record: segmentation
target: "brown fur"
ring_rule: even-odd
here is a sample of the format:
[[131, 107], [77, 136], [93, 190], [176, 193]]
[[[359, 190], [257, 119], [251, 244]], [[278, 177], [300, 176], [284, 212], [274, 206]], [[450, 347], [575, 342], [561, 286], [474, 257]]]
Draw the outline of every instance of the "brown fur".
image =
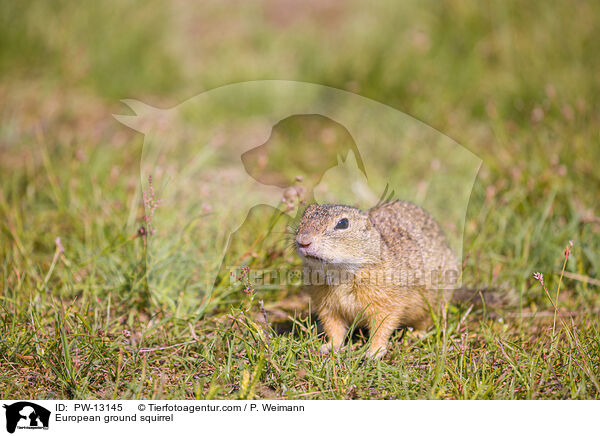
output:
[[[367, 211], [341, 205], [308, 205], [295, 233], [296, 247], [304, 262], [308, 288], [329, 341], [324, 350], [339, 349], [350, 325], [355, 321], [369, 328], [371, 337], [369, 356], [379, 358], [385, 354], [390, 335], [399, 325], [423, 329], [429, 325], [431, 311], [448, 299], [458, 278], [457, 262], [438, 224], [425, 210], [409, 202], [394, 201], [382, 204]], [[335, 229], [336, 224], [344, 218], [348, 220], [348, 229]]]

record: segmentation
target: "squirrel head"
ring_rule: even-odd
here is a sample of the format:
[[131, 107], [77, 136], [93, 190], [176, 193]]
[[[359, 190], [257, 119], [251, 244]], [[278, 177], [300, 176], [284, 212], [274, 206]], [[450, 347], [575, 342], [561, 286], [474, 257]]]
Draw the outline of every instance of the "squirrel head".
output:
[[343, 205], [321, 204], [311, 204], [306, 208], [295, 233], [295, 245], [298, 253], [304, 262], [310, 265], [318, 266], [333, 265], [347, 269], [355, 270], [365, 265], [380, 262], [381, 236], [369, 219], [368, 213], [356, 208]]

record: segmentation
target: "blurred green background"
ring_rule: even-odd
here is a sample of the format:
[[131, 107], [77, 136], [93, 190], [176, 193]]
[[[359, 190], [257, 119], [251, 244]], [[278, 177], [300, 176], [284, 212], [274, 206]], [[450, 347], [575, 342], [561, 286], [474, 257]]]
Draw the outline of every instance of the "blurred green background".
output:
[[[0, 41], [1, 109], [0, 152], [7, 209], [28, 184], [41, 187], [39, 168], [50, 163], [61, 166], [54, 175], [55, 193], [67, 208], [70, 200], [88, 211], [123, 202], [112, 216], [131, 225], [134, 213], [129, 202], [137, 179], [142, 135], [130, 131], [111, 118], [110, 113], [129, 113], [118, 99], [136, 98], [159, 107], [170, 107], [205, 90], [234, 82], [262, 79], [283, 79], [313, 82], [355, 92], [403, 111], [456, 140], [485, 160], [468, 213], [467, 237], [485, 239], [488, 255], [493, 246], [509, 264], [522, 256], [520, 267], [552, 262], [553, 236], [561, 235], [560, 244], [582, 235], [583, 271], [590, 276], [598, 275], [598, 195], [600, 191], [598, 108], [600, 39], [598, 35], [600, 4], [591, 1], [527, 2], [508, 1], [378, 2], [368, 5], [357, 2], [313, 1], [205, 2], [127, 1], [95, 3], [30, 1], [24, 8], [5, 1], [0, 7]], [[91, 200], [76, 174], [91, 175], [103, 204]], [[53, 235], [33, 234], [32, 239], [44, 238], [43, 246], [53, 247]], [[42, 206], [29, 187], [31, 209]], [[537, 245], [536, 258], [529, 259], [531, 244]], [[515, 272], [511, 272], [524, 279], [530, 271]], [[69, 183], [73, 185], [63, 193], [56, 192]], [[7, 187], [16, 183], [16, 192]]]
[[[520, 293], [520, 310], [535, 311], [550, 307], [541, 286], [531, 278], [533, 271], [543, 271], [548, 287], [556, 289], [566, 244], [575, 242], [558, 303], [568, 311], [597, 311], [600, 268], [600, 2], [575, 0], [544, 1], [488, 0], [346, 2], [329, 0], [204, 2], [113, 0], [91, 2], [30, 0], [24, 3], [0, 1], [0, 281], [3, 309], [2, 352], [25, 369], [30, 363], [64, 365], [66, 359], [43, 357], [38, 345], [27, 345], [24, 323], [32, 322], [42, 329], [70, 316], [53, 305], [55, 298], [78, 307], [91, 327], [117, 331], [146, 323], [148, 306], [157, 315], [144, 290], [143, 245], [132, 233], [143, 220], [139, 166], [143, 136], [118, 123], [110, 114], [131, 112], [118, 100], [131, 97], [164, 109], [209, 89], [234, 82], [264, 79], [282, 79], [312, 82], [350, 91], [395, 107], [440, 131], [484, 159], [467, 214], [464, 248], [466, 274], [478, 283], [506, 283]], [[228, 303], [239, 301], [239, 292], [204, 302], [193, 323], [209, 312], [228, 311]], [[190, 338], [187, 323], [153, 339], [157, 345]], [[72, 392], [82, 379], [71, 375], [63, 379]], [[55, 256], [57, 235], [65, 249], [62, 260]], [[46, 338], [58, 351], [67, 349], [61, 339]], [[118, 346], [103, 354], [108, 361], [117, 361]], [[498, 394], [500, 398], [520, 397], [513, 392]], [[11, 387], [15, 374], [0, 384]], [[265, 253], [263, 262], [272, 262], [273, 253]], [[274, 260], [285, 265], [289, 259], [282, 255]], [[72, 320], [71, 331], [84, 327]], [[282, 295], [269, 295], [272, 302]]]

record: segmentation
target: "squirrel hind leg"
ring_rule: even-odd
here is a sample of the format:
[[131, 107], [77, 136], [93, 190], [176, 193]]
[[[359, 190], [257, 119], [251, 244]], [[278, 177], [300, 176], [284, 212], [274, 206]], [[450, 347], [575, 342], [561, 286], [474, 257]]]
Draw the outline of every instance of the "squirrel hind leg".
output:
[[410, 328], [411, 326], [411, 334], [415, 337], [420, 340], [424, 338], [427, 334], [427, 332], [432, 325], [432, 320], [430, 316], [426, 316], [428, 317], [423, 318], [418, 321], [411, 323]]
[[413, 332], [419, 332], [424, 333], [430, 328], [432, 324], [432, 320], [430, 316], [428, 316], [424, 318], [414, 323], [413, 322], [412, 328], [413, 326]]

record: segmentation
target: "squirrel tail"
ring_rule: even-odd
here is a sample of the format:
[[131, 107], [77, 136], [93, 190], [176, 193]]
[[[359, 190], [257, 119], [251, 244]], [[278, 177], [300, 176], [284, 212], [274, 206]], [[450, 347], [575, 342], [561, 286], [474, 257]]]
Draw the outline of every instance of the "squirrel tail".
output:
[[518, 297], [514, 291], [492, 287], [462, 287], [454, 290], [450, 301], [455, 304], [466, 305], [472, 305], [479, 308], [482, 307], [486, 307], [494, 309], [513, 307], [518, 306]]

